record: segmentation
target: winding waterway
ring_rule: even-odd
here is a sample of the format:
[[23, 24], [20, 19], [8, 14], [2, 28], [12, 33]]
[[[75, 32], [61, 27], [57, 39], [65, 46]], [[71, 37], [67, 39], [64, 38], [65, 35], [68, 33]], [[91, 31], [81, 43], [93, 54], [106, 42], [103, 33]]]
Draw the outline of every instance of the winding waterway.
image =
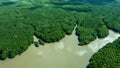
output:
[[[120, 34], [118, 34], [110, 30], [109, 29], [109, 34], [106, 38], [102, 39], [97, 39], [89, 44], [84, 46], [80, 46], [76, 45], [78, 44], [77, 36], [75, 34], [75, 30], [74, 30], [72, 35], [66, 36], [58, 42], [52, 43], [46, 43], [45, 46], [36, 47], [32, 44], [22, 55], [18, 56], [17, 56], [13, 59], [8, 59], [4, 61], [0, 61], [0, 68], [85, 68], [89, 62], [90, 57], [101, 48], [107, 44], [107, 43], [112, 42], [120, 36]], [[37, 39], [34, 35], [34, 41], [37, 41]]]

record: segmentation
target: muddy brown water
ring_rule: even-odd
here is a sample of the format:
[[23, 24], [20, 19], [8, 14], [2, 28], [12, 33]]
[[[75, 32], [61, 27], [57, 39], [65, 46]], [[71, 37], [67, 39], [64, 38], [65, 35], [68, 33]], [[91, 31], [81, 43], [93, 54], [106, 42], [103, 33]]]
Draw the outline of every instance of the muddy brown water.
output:
[[[109, 31], [109, 35], [106, 38], [102, 39], [97, 39], [89, 44], [84, 46], [78, 46], [78, 42], [77, 37], [75, 34], [75, 30], [74, 30], [72, 35], [66, 36], [58, 42], [52, 43], [46, 43], [45, 46], [36, 47], [32, 44], [24, 53], [21, 54], [23, 55], [17, 56], [16, 57], [12, 59], [8, 59], [4, 61], [0, 61], [0, 68], [86, 68], [86, 67], [89, 62], [90, 57], [101, 48], [107, 44], [107, 43], [112, 42], [120, 36], [120, 34], [116, 33], [112, 31]], [[37, 41], [37, 39], [34, 35], [34, 41]]]

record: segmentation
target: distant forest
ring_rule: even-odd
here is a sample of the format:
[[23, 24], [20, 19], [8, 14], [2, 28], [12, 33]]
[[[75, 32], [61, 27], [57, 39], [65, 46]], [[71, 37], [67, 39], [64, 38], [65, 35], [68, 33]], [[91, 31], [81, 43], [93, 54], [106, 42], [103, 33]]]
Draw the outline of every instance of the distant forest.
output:
[[[68, 1], [50, 0], [46, 1], [40, 0], [42, 1], [36, 0], [25, 0], [17, 1], [19, 0], [13, 1], [6, 0], [8, 1], [1, 0], [0, 3], [0, 58], [1, 60], [5, 60], [7, 58], [14, 58], [16, 55], [21, 54], [30, 46], [30, 44], [34, 43], [36, 47], [39, 47], [39, 44], [44, 45], [45, 43], [58, 42], [59, 42], [60, 39], [64, 38], [65, 35], [69, 35], [73, 33], [72, 32], [75, 26], [77, 25], [76, 32], [77, 37], [78, 35], [79, 44], [80, 46], [88, 44], [92, 41], [94, 41], [97, 37], [99, 38], [103, 38], [107, 36], [109, 32], [107, 31], [110, 29], [117, 32], [120, 32], [120, 8], [119, 10], [120, 3], [117, 2], [112, 0], [87, 0], [77, 1], [66, 0]], [[39, 37], [39, 41], [38, 42], [34, 42], [33, 39], [34, 34], [38, 39]], [[96, 67], [92, 67], [90, 68], [94, 68]]]

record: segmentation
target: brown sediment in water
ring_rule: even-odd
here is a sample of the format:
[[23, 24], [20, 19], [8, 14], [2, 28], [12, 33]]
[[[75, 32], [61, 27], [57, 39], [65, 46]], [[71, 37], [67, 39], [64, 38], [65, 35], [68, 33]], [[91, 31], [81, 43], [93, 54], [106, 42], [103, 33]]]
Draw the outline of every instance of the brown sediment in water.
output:
[[[109, 31], [109, 35], [106, 38], [102, 39], [97, 39], [89, 44], [84, 46], [78, 46], [78, 42], [77, 38], [78, 38], [75, 34], [75, 30], [74, 30], [72, 35], [66, 36], [58, 42], [52, 43], [46, 43], [45, 46], [41, 46], [37, 48], [32, 44], [28, 49], [28, 50], [24, 52], [21, 56], [17, 56], [13, 59], [8, 59], [4, 61], [0, 61], [0, 68], [85, 68], [87, 65], [91, 56], [101, 48], [107, 44], [108, 43], [113, 41], [119, 37], [120, 35], [120, 34], [118, 34], [112, 31]], [[34, 35], [35, 41], [37, 41], [38, 40]]]

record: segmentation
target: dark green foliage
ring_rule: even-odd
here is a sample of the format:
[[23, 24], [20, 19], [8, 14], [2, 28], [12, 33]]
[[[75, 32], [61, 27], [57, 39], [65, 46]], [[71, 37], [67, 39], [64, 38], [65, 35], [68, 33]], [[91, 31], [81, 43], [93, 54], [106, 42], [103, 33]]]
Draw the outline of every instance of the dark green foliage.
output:
[[120, 60], [119, 62], [120, 58], [120, 38], [119, 38], [112, 43], [108, 43], [105, 47], [101, 49], [95, 54], [94, 54], [90, 60], [90, 62], [88, 66], [86, 67], [89, 68], [120, 68]]
[[83, 7], [76, 7], [72, 6], [74, 7], [63, 7], [61, 8], [68, 11], [72, 11], [83, 12], [89, 12], [93, 11], [89, 8]]
[[46, 43], [40, 39], [39, 38], [39, 43], [40, 45], [44, 45]]
[[[15, 55], [20, 54], [25, 51], [32, 42], [33, 40], [32, 35], [33, 37], [33, 29], [27, 25], [23, 24], [17, 24], [13, 26], [11, 25], [12, 26], [8, 25], [7, 27], [7, 25], [3, 27], [1, 27], [0, 34], [1, 37], [0, 38], [1, 39], [0, 42], [1, 46], [0, 47], [1, 51], [3, 48], [5, 51], [6, 52], [3, 51], [1, 58], [3, 58], [3, 56], [7, 56], [5, 57], [10, 56], [8, 57], [13, 58]], [[7, 55], [3, 53], [8, 53], [8, 55]], [[2, 24], [1, 26], [3, 26]], [[9, 32], [8, 30], [9, 28]]]
[[87, 2], [95, 4], [103, 4], [107, 2], [107, 3], [111, 2], [115, 2], [115, 0], [86, 0]]
[[75, 20], [74, 16], [70, 13], [68, 13], [65, 11], [61, 9], [45, 8], [41, 8], [37, 7], [37, 8], [33, 10], [29, 10], [28, 7], [23, 9], [22, 7], [16, 8], [15, 6], [11, 5], [9, 6], [1, 6], [0, 13], [0, 58], [4, 60], [5, 59], [8, 57], [11, 58], [15, 57], [18, 54], [20, 54], [24, 52], [29, 46], [29, 45], [33, 43], [33, 35], [36, 35], [39, 39], [40, 37], [39, 43], [37, 41], [35, 44], [37, 48], [39, 44], [40, 44], [44, 45], [44, 42], [48, 42], [47, 43], [59, 41], [61, 39], [65, 36], [65, 34], [69, 35], [72, 34], [73, 28], [74, 30], [76, 20]]
[[119, 17], [120, 13], [119, 14], [120, 10], [120, 9], [118, 9], [120, 5], [118, 4], [114, 5], [115, 8], [110, 8], [114, 10], [110, 11], [112, 12], [110, 13], [105, 16], [104, 16], [102, 20], [104, 21], [108, 28], [117, 32], [120, 32], [120, 15]]
[[98, 38], [102, 38], [106, 37], [109, 33], [107, 27], [103, 25], [104, 26], [101, 26], [97, 28], [97, 32]]
[[76, 34], [78, 37], [79, 43], [80, 41], [79, 45], [85, 45], [96, 39], [96, 37], [103, 38], [107, 36], [109, 32], [108, 31], [107, 27], [105, 25], [102, 21], [100, 17], [99, 19], [99, 15], [97, 16], [93, 14], [89, 13], [90, 14], [86, 13], [80, 13], [82, 14], [78, 14], [76, 15], [77, 23], [78, 25], [76, 30]]
[[58, 8], [58, 6], [69, 5], [82, 5], [85, 4], [79, 1], [71, 2], [69, 1], [65, 2], [67, 1], [61, 2], [51, 1], [50, 4], [56, 5]]
[[24, 18], [20, 17], [21, 18], [16, 18], [16, 16], [20, 16], [21, 15], [17, 15], [12, 8], [5, 7], [1, 9], [0, 8], [1, 13], [0, 11], [1, 18], [0, 16], [0, 51], [2, 52], [0, 56], [1, 59], [6, 59], [8, 57], [12, 58], [16, 56], [18, 54], [20, 54], [25, 51], [28, 47], [33, 41], [33, 38], [32, 37], [34, 33], [33, 34], [34, 30], [33, 32], [33, 27], [32, 27], [29, 25], [24, 24], [23, 21], [24, 23]]
[[7, 58], [9, 49], [6, 49], [2, 51], [0, 59], [1, 58], [3, 60], [5, 60]]
[[34, 42], [34, 45], [37, 47], [39, 47], [39, 42]]
[[[71, 34], [73, 30], [75, 25], [75, 21], [73, 16], [68, 14], [71, 14], [69, 13], [68, 13], [60, 9], [55, 9], [57, 10], [53, 9], [48, 9], [48, 11], [45, 10], [47, 9], [40, 9], [32, 12], [35, 13], [35, 16], [37, 12], [37, 16], [39, 16], [37, 20], [37, 18], [32, 21], [36, 20], [34, 21], [37, 23], [30, 23], [33, 24], [35, 31], [35, 35], [39, 38], [40, 38], [45, 42], [49, 42], [47, 43], [58, 41], [64, 37], [66, 33], [67, 34], [69, 35]], [[53, 14], [55, 13], [56, 15]], [[39, 10], [39, 14], [38, 12]], [[43, 15], [44, 14], [46, 15]], [[68, 27], [69, 26], [71, 27]]]
[[78, 26], [76, 30], [77, 30], [76, 34], [78, 35], [78, 39], [80, 43], [78, 44], [81, 45], [85, 45], [96, 39], [96, 32], [92, 29], [90, 29]]
[[6, 6], [14, 4], [17, 4], [13, 1], [9, 1], [7, 2], [2, 2], [2, 6]]
[[[53, 2], [53, 4], [55, 4], [59, 6], [59, 5], [72, 4], [73, 5], [73, 4], [78, 4], [79, 2], [91, 3], [91, 4], [102, 5], [107, 3], [116, 2], [117, 0], [49, 0]], [[56, 2], [57, 2], [57, 3]], [[59, 3], [60, 2], [60, 3]], [[62, 3], [61, 2], [62, 2]], [[74, 3], [75, 2], [75, 3]], [[77, 2], [77, 3], [76, 3]]]
[[15, 57], [17, 52], [16, 49], [12, 49], [9, 53], [9, 58], [14, 58]]

